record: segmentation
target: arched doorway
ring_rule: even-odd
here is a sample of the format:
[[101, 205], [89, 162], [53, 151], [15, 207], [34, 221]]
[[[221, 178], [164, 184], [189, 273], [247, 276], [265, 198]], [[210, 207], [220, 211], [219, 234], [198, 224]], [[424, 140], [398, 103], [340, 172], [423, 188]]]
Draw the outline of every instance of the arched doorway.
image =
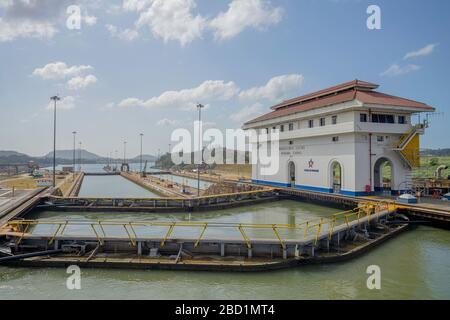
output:
[[294, 188], [296, 183], [296, 174], [295, 163], [291, 161], [288, 165], [288, 183], [289, 187]]
[[332, 191], [334, 193], [340, 193], [342, 188], [342, 168], [339, 162], [336, 161], [332, 163], [331, 168], [331, 173]]
[[375, 162], [374, 169], [374, 191], [377, 193], [391, 193], [392, 188], [393, 184], [393, 167], [392, 162], [388, 158], [382, 157]]

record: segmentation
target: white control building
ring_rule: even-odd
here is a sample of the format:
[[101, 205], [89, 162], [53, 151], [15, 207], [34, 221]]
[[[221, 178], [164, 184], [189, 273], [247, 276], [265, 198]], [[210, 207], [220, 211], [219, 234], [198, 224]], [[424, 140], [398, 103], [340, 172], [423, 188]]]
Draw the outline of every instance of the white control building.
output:
[[262, 175], [260, 163], [252, 166], [252, 180], [256, 183], [314, 191], [356, 196], [367, 195], [376, 192], [391, 192], [396, 194], [411, 189], [412, 169], [419, 166], [419, 136], [424, 133], [427, 123], [412, 124], [412, 116], [424, 112], [434, 112], [434, 108], [423, 103], [382, 93], [377, 91], [378, 85], [358, 80], [349, 82], [286, 101], [272, 107], [272, 111], [244, 124], [243, 129], [254, 129], [262, 133], [269, 133], [273, 130], [278, 130], [280, 138], [279, 147], [280, 165], [277, 173], [273, 175]]

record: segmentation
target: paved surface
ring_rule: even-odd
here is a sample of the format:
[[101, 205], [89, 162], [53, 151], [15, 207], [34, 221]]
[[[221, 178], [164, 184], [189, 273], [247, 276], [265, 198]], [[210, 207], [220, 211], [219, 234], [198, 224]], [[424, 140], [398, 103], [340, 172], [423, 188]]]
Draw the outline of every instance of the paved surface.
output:
[[21, 202], [28, 198], [30, 198], [33, 193], [36, 192], [36, 189], [23, 189], [15, 190], [14, 193], [14, 197], [12, 197], [12, 190], [10, 189], [0, 189], [0, 218], [9, 210], [16, 205]]
[[[407, 204], [410, 206], [439, 210], [448, 211], [450, 212], [450, 201], [446, 201], [438, 199], [426, 198], [419, 198], [417, 204]], [[396, 197], [380, 196], [372, 196], [368, 197], [362, 197], [372, 200], [392, 200], [396, 201], [397, 199]]]

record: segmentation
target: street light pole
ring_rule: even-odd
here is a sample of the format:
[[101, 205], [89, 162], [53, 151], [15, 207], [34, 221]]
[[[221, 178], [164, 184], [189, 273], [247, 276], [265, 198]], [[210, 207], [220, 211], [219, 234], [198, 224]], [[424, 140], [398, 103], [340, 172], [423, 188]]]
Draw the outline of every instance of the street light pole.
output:
[[142, 174], [142, 169], [143, 153], [142, 155], [143, 149], [143, 138], [144, 134], [142, 133], [140, 133], [140, 171], [142, 175], [143, 173]]
[[124, 152], [123, 165], [127, 164], [126, 163], [126, 146], [127, 142], [125, 140], [124, 142]]
[[197, 107], [199, 114], [199, 130], [198, 128], [199, 136], [199, 142], [200, 160], [197, 167], [197, 195], [200, 196], [200, 167], [203, 161], [202, 151], [201, 144], [201, 109], [204, 108], [204, 105], [200, 104], [198, 104]]
[[79, 145], [79, 170], [81, 173], [82, 169], [81, 160], [82, 147], [82, 143], [80, 140]]
[[50, 99], [54, 101], [54, 123], [53, 142], [53, 182], [52, 184], [54, 188], [56, 185], [56, 113], [57, 101], [61, 100], [59, 99], [61, 98], [57, 95], [50, 98]]
[[76, 163], [76, 136], [77, 132], [75, 131], [72, 132], [73, 136], [73, 176], [75, 179]]

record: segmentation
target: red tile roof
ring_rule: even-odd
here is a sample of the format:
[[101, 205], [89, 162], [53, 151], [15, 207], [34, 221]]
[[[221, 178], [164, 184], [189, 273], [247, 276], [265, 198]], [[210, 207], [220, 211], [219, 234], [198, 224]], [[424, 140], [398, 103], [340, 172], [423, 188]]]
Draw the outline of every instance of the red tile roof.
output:
[[426, 110], [434, 111], [434, 108], [423, 103], [374, 91], [379, 85], [359, 80], [355, 80], [309, 94], [285, 101], [272, 107], [273, 111], [245, 123], [248, 124], [271, 119], [309, 110], [316, 109], [340, 103], [356, 100], [366, 104], [375, 104], [396, 106], [416, 108]]

